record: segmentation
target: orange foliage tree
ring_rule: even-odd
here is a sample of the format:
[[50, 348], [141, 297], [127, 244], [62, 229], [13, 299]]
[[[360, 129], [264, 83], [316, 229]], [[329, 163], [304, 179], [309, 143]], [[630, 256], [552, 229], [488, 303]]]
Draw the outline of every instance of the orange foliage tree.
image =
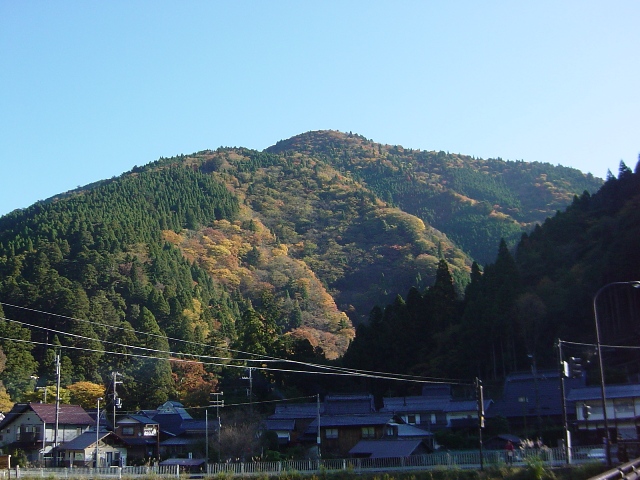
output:
[[175, 359], [171, 361], [172, 374], [176, 387], [176, 392], [180, 401], [186, 406], [203, 406], [209, 404], [210, 393], [215, 392], [219, 381], [215, 375], [206, 371], [201, 363], [188, 361], [180, 361]]

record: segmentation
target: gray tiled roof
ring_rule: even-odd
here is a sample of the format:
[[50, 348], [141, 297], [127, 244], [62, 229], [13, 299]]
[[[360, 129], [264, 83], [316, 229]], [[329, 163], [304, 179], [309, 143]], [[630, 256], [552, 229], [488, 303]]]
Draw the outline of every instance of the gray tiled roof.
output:
[[149, 424], [156, 425], [159, 423], [158, 422], [150, 418], [145, 415], [135, 414], [131, 414], [133, 415], [127, 415], [127, 418], [130, 418], [141, 424]]
[[[268, 418], [272, 419], [290, 419], [313, 418], [317, 416], [318, 405], [315, 403], [291, 403], [289, 404], [280, 404], [276, 405], [275, 413]], [[320, 412], [324, 413], [324, 404], [320, 404]]]
[[368, 414], [375, 411], [374, 400], [372, 395], [357, 395], [329, 395], [325, 397], [325, 413], [332, 415]]
[[391, 397], [383, 398], [383, 406], [381, 411], [400, 412], [416, 413], [419, 412], [426, 412], [445, 411], [451, 401], [449, 397], [437, 397], [415, 396], [408, 397]]
[[355, 445], [349, 452], [350, 455], [357, 455], [370, 454], [370, 458], [387, 458], [404, 457], [409, 456], [415, 452], [422, 443], [422, 439], [399, 440], [401, 439], [387, 440], [362, 440]]
[[401, 423], [397, 425], [398, 433], [398, 437], [420, 437], [424, 438], [432, 435], [431, 433], [424, 430], [415, 426]]
[[[372, 413], [374, 414], [360, 415], [341, 415], [331, 416], [327, 415], [321, 416], [320, 423], [321, 427], [331, 427], [329, 428], [348, 426], [368, 426], [385, 425], [394, 419], [390, 413]], [[315, 431], [317, 428], [317, 419], [314, 419], [309, 426], [307, 430], [310, 431]]]
[[295, 420], [291, 419], [285, 419], [281, 420], [277, 419], [267, 419], [265, 422], [265, 426], [267, 430], [293, 431], [295, 428]]
[[[83, 450], [96, 443], [96, 432], [86, 432], [67, 442], [60, 444], [60, 450]], [[101, 440], [110, 435], [112, 435], [112, 433], [108, 431], [101, 431], [99, 434], [99, 439]]]
[[[621, 398], [640, 397], [640, 385], [636, 384], [630, 384], [628, 385], [611, 385], [605, 387], [605, 395], [607, 399]], [[574, 401], [597, 400], [601, 400], [601, 389], [600, 385], [595, 387], [574, 388], [567, 394], [567, 401], [576, 402]]]
[[[407, 413], [447, 412], [455, 412], [474, 411], [478, 408], [475, 400], [453, 400], [449, 398], [439, 397], [434, 398], [421, 396], [412, 396], [410, 397], [392, 397], [383, 399], [384, 406], [379, 410], [384, 412]], [[486, 411], [492, 402], [491, 400], [485, 399], [484, 404]]]

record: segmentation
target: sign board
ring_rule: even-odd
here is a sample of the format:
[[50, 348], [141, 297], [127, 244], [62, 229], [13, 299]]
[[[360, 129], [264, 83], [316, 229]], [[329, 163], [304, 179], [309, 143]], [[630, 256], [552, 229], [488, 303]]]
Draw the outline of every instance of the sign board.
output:
[[0, 469], [9, 469], [11, 468], [10, 461], [11, 455], [0, 455]]
[[143, 432], [143, 436], [156, 436], [157, 434], [157, 425], [145, 425]]

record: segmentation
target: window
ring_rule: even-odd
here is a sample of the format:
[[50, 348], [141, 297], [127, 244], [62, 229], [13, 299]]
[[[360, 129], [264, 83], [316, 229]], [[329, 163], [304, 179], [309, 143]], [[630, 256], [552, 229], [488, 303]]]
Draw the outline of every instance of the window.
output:
[[633, 401], [628, 399], [618, 399], [614, 401], [614, 410], [616, 414], [629, 414], [634, 412], [634, 408]]
[[123, 427], [122, 430], [122, 434], [127, 436], [131, 436], [134, 435], [134, 428], [132, 427]]
[[333, 428], [329, 428], [325, 430], [325, 437], [328, 439], [333, 439], [338, 438], [338, 429]]
[[362, 427], [362, 438], [375, 438], [375, 432], [374, 427]]

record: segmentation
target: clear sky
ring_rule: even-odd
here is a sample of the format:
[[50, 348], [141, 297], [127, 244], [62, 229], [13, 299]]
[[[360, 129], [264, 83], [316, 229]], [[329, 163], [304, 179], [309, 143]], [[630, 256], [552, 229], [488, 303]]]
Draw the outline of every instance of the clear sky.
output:
[[0, 215], [87, 183], [115, 176], [156, 159], [221, 146], [241, 146], [261, 150], [281, 140], [310, 130], [329, 129], [354, 132], [378, 142], [425, 150], [441, 150], [489, 158], [547, 162], [575, 167], [604, 179], [609, 168], [616, 175], [620, 159], [634, 169], [640, 149], [640, 1], [540, 0], [530, 1], [350, 0], [64, 1], [0, 1]]

